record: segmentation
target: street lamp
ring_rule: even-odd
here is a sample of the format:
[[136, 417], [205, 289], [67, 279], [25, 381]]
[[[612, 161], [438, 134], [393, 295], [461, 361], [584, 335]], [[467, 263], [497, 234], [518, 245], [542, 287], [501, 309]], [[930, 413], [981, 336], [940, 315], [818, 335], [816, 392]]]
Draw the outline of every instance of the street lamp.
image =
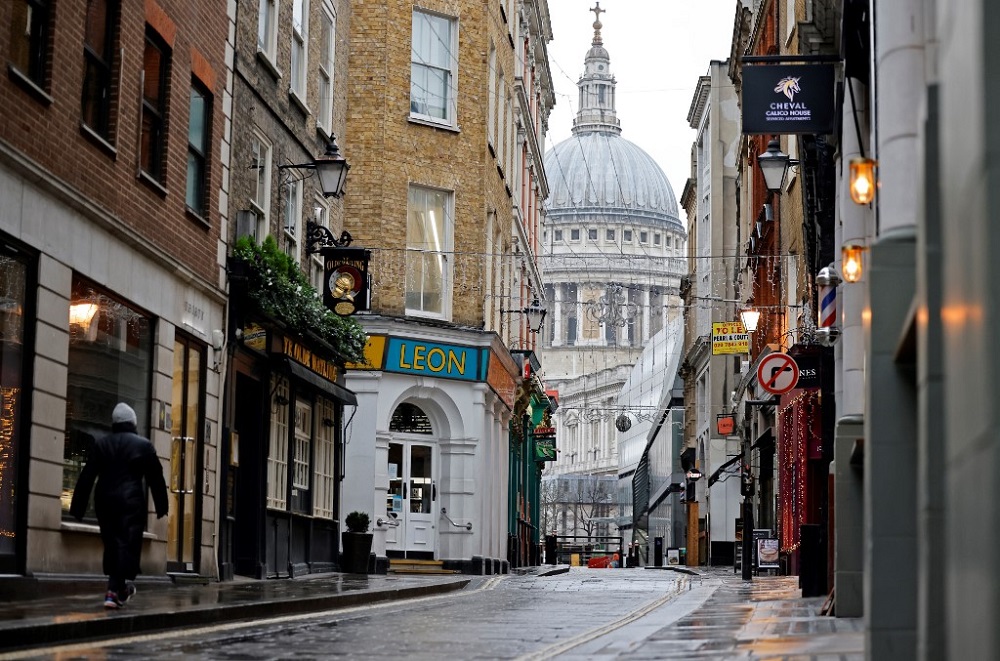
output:
[[505, 310], [501, 310], [502, 313], [517, 314], [522, 314], [526, 315], [530, 333], [538, 333], [541, 329], [547, 312], [546, 308], [541, 305], [539, 299], [535, 298], [530, 305], [522, 309]]
[[279, 165], [279, 170], [294, 169], [307, 169], [315, 171], [324, 196], [338, 198], [344, 194], [347, 173], [350, 167], [345, 157], [341, 155], [335, 140], [335, 135], [331, 134], [325, 153], [308, 163]]
[[765, 152], [757, 156], [757, 163], [763, 176], [767, 190], [772, 193], [781, 191], [788, 167], [798, 165], [798, 160], [790, 159], [788, 155], [781, 151], [778, 140], [773, 138], [769, 143]]
[[750, 308], [739, 311], [740, 317], [743, 324], [744, 328], [747, 333], [752, 333], [756, 331], [761, 313], [759, 310], [755, 310]]
[[842, 270], [844, 281], [851, 283], [855, 283], [859, 281], [863, 274], [863, 254], [865, 247], [858, 244], [850, 243], [842, 246]]

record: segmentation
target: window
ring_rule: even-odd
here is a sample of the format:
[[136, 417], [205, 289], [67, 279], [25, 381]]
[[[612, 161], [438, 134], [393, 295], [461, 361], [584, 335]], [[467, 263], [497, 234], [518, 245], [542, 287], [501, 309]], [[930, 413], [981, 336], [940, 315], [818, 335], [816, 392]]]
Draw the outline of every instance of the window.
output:
[[316, 429], [314, 472], [314, 491], [313, 512], [314, 516], [332, 520], [334, 512], [335, 472], [336, 468], [335, 423], [335, 408], [331, 400], [319, 399], [316, 405], [317, 424]]
[[294, 435], [294, 450], [292, 458], [292, 481], [293, 491], [292, 495], [294, 510], [301, 512], [309, 512], [309, 493], [312, 474], [311, 460], [312, 446], [313, 412], [311, 403], [307, 401], [297, 400], [295, 404]]
[[307, 32], [308, 24], [308, 13], [305, 6], [305, 0], [292, 0], [292, 25], [290, 90], [298, 99], [304, 103], [306, 98], [306, 77], [308, 36]]
[[116, 403], [124, 401], [136, 411], [140, 435], [148, 436], [150, 389], [152, 378], [152, 342], [154, 325], [151, 317], [97, 284], [73, 274], [69, 311], [69, 342], [62, 501], [63, 512], [67, 515], [75, 486], [90, 447], [96, 439], [111, 430], [111, 413]]
[[276, 24], [278, 13], [278, 0], [260, 0], [259, 11], [258, 34], [258, 51], [264, 54], [273, 64], [277, 59], [277, 28]]
[[411, 56], [411, 113], [417, 116], [452, 125], [456, 124], [454, 79], [456, 74], [457, 57], [455, 53], [456, 23], [453, 19], [416, 10], [413, 12]]
[[254, 181], [251, 183], [250, 198], [251, 207], [258, 219], [257, 237], [261, 240], [268, 233], [270, 200], [272, 151], [270, 143], [260, 133], [254, 132], [251, 145], [252, 157], [251, 171], [255, 173]]
[[623, 230], [623, 243], [631, 243], [633, 240], [633, 230]]
[[596, 229], [588, 229], [588, 240], [593, 241], [597, 241], [598, 239], [598, 230]]
[[563, 241], [563, 231], [561, 230], [554, 230], [554, 240], [557, 241]]
[[579, 241], [581, 237], [580, 229], [576, 228], [570, 230], [570, 241]]
[[616, 239], [616, 233], [615, 229], [606, 229], [606, 240], [613, 243]]
[[497, 55], [495, 46], [491, 40], [488, 59], [488, 102], [487, 125], [487, 137], [490, 144], [496, 148], [495, 134], [496, 130], [498, 97], [497, 92]]
[[12, 65], [21, 73], [25, 75], [40, 88], [46, 88], [49, 53], [49, 0], [14, 0], [12, 11], [10, 57]]
[[415, 186], [411, 186], [408, 195], [408, 215], [405, 296], [405, 304], [408, 311], [442, 316], [446, 314], [446, 293], [450, 278], [447, 254], [450, 249], [453, 193]]
[[272, 392], [269, 449], [267, 464], [267, 491], [266, 504], [269, 509], [287, 510], [288, 460], [289, 393], [289, 384], [286, 378], [278, 376], [272, 376], [270, 392]]
[[[311, 255], [309, 269], [310, 283], [321, 295], [323, 291], [324, 264], [323, 257], [318, 251]], [[329, 208], [325, 197], [317, 195], [314, 200], [313, 209], [313, 218], [314, 222], [323, 227], [329, 228]]]
[[336, 15], [330, 3], [324, 2], [320, 17], [320, 54], [318, 68], [318, 102], [317, 125], [326, 134], [333, 133], [333, 104], [334, 100], [333, 83], [335, 53]]
[[303, 182], [301, 180], [289, 182], [286, 187], [286, 192], [284, 215], [285, 252], [294, 262], [299, 262], [299, 242], [301, 234]]
[[112, 121], [111, 114], [111, 101], [115, 91], [113, 87], [113, 61], [116, 43], [115, 32], [117, 5], [117, 0], [88, 0], [86, 18], [84, 45], [84, 75], [81, 108], [83, 123], [101, 138], [110, 142]]
[[661, 245], [662, 239], [661, 234], [659, 233], [654, 233], [653, 237], [653, 241], [654, 245], [659, 246]]
[[166, 140], [165, 123], [167, 107], [167, 87], [170, 57], [169, 48], [161, 38], [147, 26], [144, 53], [142, 111], [140, 147], [140, 168], [159, 184], [165, 184], [165, 154]]
[[640, 231], [639, 236], [639, 241], [642, 245], [648, 243], [648, 232], [646, 231]]
[[200, 216], [207, 216], [207, 171], [211, 109], [211, 101], [208, 94], [197, 82], [193, 82], [191, 88], [188, 144], [186, 206]]

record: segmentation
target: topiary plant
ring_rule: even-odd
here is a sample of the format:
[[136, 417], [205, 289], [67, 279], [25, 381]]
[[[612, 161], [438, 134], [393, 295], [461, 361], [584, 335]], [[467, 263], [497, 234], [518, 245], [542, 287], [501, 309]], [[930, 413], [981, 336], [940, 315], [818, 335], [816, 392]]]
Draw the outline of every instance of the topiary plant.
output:
[[367, 513], [359, 511], [353, 511], [346, 516], [345, 521], [348, 532], [357, 533], [364, 533], [368, 532], [370, 520], [369, 516]]

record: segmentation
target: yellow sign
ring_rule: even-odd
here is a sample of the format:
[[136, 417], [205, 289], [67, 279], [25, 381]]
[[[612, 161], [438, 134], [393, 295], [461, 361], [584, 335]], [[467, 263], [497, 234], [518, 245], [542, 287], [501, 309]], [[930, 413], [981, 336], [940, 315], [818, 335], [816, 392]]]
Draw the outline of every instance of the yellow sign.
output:
[[364, 355], [365, 361], [362, 363], [347, 363], [346, 367], [350, 370], [381, 370], [383, 365], [387, 341], [387, 337], [383, 335], [369, 335], [364, 348]]
[[283, 354], [317, 374], [330, 381], [336, 381], [338, 374], [337, 368], [335, 364], [313, 353], [310, 349], [290, 338], [284, 336], [283, 341]]
[[712, 342], [712, 355], [729, 355], [748, 354], [750, 349], [748, 336], [741, 321], [733, 321], [731, 322], [721, 322], [713, 323]]

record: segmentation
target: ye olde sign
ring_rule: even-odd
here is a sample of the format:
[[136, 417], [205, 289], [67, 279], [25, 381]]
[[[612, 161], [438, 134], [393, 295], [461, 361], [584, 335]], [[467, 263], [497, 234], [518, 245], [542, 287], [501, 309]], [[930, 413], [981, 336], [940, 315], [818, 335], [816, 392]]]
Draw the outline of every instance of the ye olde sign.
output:
[[325, 306], [339, 316], [350, 316], [356, 312], [370, 310], [370, 297], [368, 268], [371, 251], [359, 248], [325, 246], [320, 251], [324, 266], [323, 298]]
[[744, 134], [826, 134], [834, 132], [835, 113], [834, 109], [835, 93], [833, 64], [800, 64], [796, 65], [748, 65], [743, 67], [742, 84], [742, 129]]

